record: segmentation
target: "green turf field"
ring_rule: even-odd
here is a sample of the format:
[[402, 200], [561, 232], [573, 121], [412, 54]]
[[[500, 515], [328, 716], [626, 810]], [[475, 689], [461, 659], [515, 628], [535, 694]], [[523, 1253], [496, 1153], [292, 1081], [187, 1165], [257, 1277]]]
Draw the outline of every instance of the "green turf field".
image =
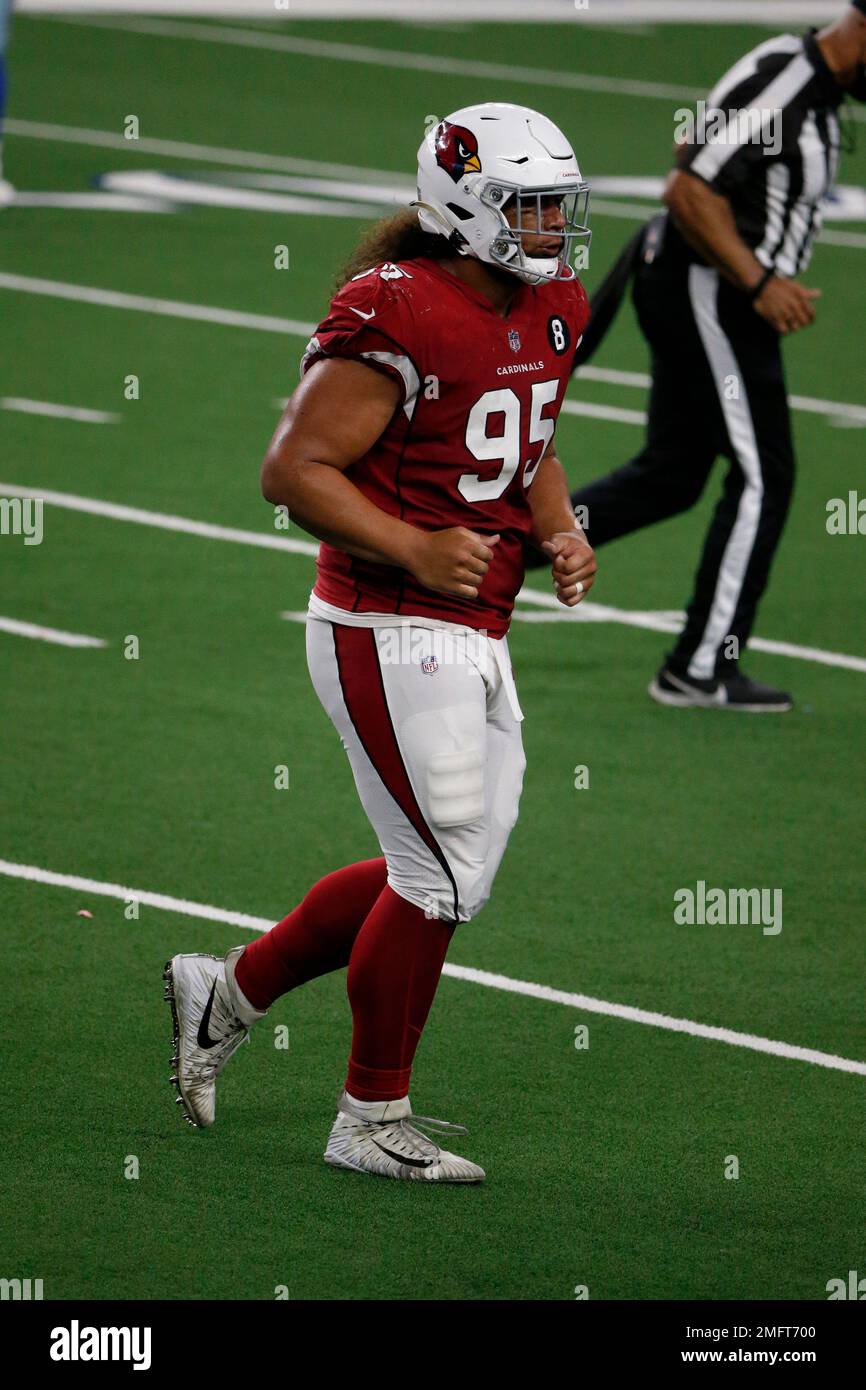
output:
[[[450, 977], [443, 979], [412, 1078], [415, 1108], [469, 1126], [462, 1150], [489, 1172], [482, 1189], [432, 1189], [334, 1172], [320, 1161], [345, 1069], [351, 1026], [342, 972], [283, 999], [220, 1081], [217, 1126], [200, 1134], [182, 1124], [168, 1088], [170, 1024], [159, 975], [177, 950], [225, 951], [245, 934], [221, 921], [148, 906], [129, 919], [122, 898], [22, 877], [15, 864], [277, 920], [328, 870], [377, 852], [337, 739], [308, 682], [302, 626], [279, 615], [305, 608], [314, 569], [309, 556], [46, 504], [42, 545], [0, 535], [0, 617], [93, 637], [105, 646], [73, 648], [0, 631], [3, 768], [0, 895], [6, 956], [2, 1274], [41, 1277], [50, 1298], [272, 1298], [279, 1285], [294, 1299], [570, 1299], [579, 1284], [595, 1299], [824, 1299], [827, 1281], [862, 1266], [863, 947], [864, 537], [826, 534], [826, 500], [864, 487], [864, 416], [796, 410], [799, 490], [756, 631], [802, 654], [752, 653], [747, 669], [796, 693], [797, 710], [778, 721], [659, 709], [644, 693], [668, 639], [629, 622], [514, 623], [510, 641], [524, 713], [528, 769], [520, 818], [488, 908], [454, 937], [449, 963], [860, 1062], [859, 1074]], [[283, 398], [294, 388], [305, 325], [322, 317], [336, 269], [366, 225], [358, 219], [187, 205], [167, 214], [21, 205], [0, 212], [0, 277], [3, 322], [2, 395], [116, 414], [105, 424], [0, 409], [0, 498], [26, 487], [274, 537], [257, 474]], [[411, 176], [425, 115], [492, 98], [539, 106], [571, 134], [586, 176], [664, 175], [672, 140], [674, 99], [356, 61], [106, 26], [18, 16], [13, 34], [6, 176], [22, 190], [84, 192], [106, 171], [230, 172], [204, 149], [308, 160]], [[395, 51], [705, 89], [768, 29], [658, 27], [641, 34], [577, 26], [234, 23], [220, 26]], [[819, 245], [807, 281], [824, 289], [817, 325], [787, 345], [792, 393], [866, 408], [862, 344], [866, 224], [843, 224], [862, 245]], [[682, 609], [722, 466], [697, 511], [603, 551], [593, 601], [630, 613]], [[783, 890], [784, 927], [675, 925], [674, 891], [697, 883]], [[563, 414], [556, 437], [572, 483], [605, 472], [640, 447], [637, 425]], [[64, 298], [67, 285], [296, 321], [298, 332], [271, 331]], [[644, 373], [647, 353], [627, 308], [594, 366]], [[129, 113], [139, 116], [141, 140], [188, 142], [188, 156], [48, 133], [42, 124], [119, 136]], [[596, 283], [638, 221], [597, 213], [588, 287]], [[571, 399], [640, 411], [643, 389], [581, 380]], [[866, 127], [843, 160], [842, 183], [866, 183]], [[815, 659], [814, 652], [860, 658], [860, 669]], [[274, 246], [286, 243], [291, 268], [274, 269]], [[290, 790], [273, 789], [278, 764], [290, 768]], [[589, 789], [573, 788], [576, 765], [589, 767]], [[289, 1027], [289, 1049], [273, 1046], [279, 1024]], [[587, 1025], [589, 1048], [575, 1049], [576, 1026]]]

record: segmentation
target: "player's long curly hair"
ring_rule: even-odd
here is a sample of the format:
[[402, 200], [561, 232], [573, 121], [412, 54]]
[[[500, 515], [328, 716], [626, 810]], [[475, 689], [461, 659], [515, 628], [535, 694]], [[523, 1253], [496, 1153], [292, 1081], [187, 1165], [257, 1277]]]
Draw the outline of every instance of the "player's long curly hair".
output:
[[433, 259], [444, 259], [455, 255], [454, 250], [445, 237], [424, 231], [419, 224], [416, 209], [406, 208], [374, 225], [354, 250], [338, 275], [335, 288], [339, 289], [354, 277], [383, 263], [409, 260], [424, 256]]

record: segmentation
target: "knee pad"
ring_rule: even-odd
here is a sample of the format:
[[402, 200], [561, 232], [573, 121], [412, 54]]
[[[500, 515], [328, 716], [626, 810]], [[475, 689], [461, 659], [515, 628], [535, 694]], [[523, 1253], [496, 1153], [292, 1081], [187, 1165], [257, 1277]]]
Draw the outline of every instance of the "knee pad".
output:
[[476, 745], [465, 749], [432, 755], [427, 763], [427, 786], [431, 819], [436, 826], [443, 828], [465, 825], [482, 819], [485, 811], [485, 759], [482, 749]]

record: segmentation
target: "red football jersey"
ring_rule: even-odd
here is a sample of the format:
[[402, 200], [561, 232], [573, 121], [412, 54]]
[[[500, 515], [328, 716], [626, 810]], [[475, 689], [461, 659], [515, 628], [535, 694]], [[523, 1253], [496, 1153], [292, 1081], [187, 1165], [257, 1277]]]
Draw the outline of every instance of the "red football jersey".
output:
[[423, 258], [378, 266], [352, 280], [336, 294], [301, 363], [302, 374], [321, 356], [356, 358], [398, 381], [402, 399], [385, 431], [366, 455], [346, 470], [346, 475], [377, 507], [425, 531], [463, 526], [483, 535], [501, 534], [475, 600], [431, 591], [399, 567], [362, 561], [325, 542], [320, 545], [314, 594], [335, 606], [354, 611], [418, 615], [486, 630], [492, 638], [504, 636], [524, 574], [523, 542], [532, 528], [527, 491], [552, 435], [573, 366], [573, 357], [589, 316], [588, 298], [577, 278], [533, 287], [521, 283], [506, 318], [487, 299], [433, 260]]

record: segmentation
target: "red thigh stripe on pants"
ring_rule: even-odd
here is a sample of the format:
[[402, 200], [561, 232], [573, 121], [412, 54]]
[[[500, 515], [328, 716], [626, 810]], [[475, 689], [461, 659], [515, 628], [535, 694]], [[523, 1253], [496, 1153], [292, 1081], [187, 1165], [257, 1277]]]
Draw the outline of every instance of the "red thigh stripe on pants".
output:
[[340, 683], [346, 708], [363, 748], [381, 780], [421, 839], [442, 867], [452, 885], [455, 920], [458, 913], [457, 885], [442, 849], [426, 822], [419, 806], [403, 761], [387, 702], [374, 629], [331, 623]]

